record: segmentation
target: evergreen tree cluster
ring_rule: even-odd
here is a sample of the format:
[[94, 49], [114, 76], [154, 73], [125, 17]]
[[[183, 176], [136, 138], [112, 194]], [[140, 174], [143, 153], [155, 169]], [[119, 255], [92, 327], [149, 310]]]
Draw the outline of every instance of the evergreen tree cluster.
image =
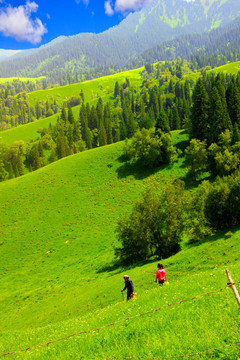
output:
[[44, 102], [38, 102], [35, 107], [30, 105], [27, 100], [26, 93], [38, 90], [45, 89], [47, 86], [46, 79], [43, 79], [36, 82], [30, 81], [25, 82], [15, 79], [12, 82], [6, 83], [0, 85], [0, 131], [6, 130], [16, 126], [26, 124], [34, 121], [42, 117], [46, 117], [54, 114], [59, 110], [55, 101], [50, 105], [48, 101]]
[[197, 174], [208, 170], [214, 176], [221, 175], [219, 176], [229, 175], [239, 168], [240, 162], [240, 136], [239, 132], [240, 128], [240, 76], [226, 76], [218, 74], [217, 76], [205, 76], [197, 81], [196, 85], [193, 91], [191, 113], [191, 135], [192, 141], [185, 153], [187, 163], [190, 169], [189, 174], [193, 175], [193, 180], [196, 180]]

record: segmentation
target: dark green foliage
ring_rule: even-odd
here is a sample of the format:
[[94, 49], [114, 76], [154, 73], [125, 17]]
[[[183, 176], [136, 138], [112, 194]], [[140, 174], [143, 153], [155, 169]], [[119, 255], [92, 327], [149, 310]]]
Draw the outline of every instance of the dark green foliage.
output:
[[155, 127], [156, 135], [159, 130], [161, 131], [159, 132], [163, 132], [165, 133], [170, 132], [170, 129], [168, 117], [163, 108], [162, 107], [159, 113], [158, 117], [156, 121]]
[[209, 108], [209, 101], [208, 96], [202, 81], [201, 79], [198, 79], [192, 95], [192, 102], [193, 100], [191, 111], [192, 134], [192, 138], [196, 138], [202, 141], [206, 140], [208, 138], [209, 130], [208, 116]]
[[123, 262], [128, 264], [147, 259], [149, 256], [156, 255], [160, 258], [165, 258], [179, 251], [181, 237], [183, 230], [184, 195], [183, 194], [184, 190], [183, 183], [180, 182], [174, 185], [168, 185], [159, 195], [155, 189], [146, 191], [140, 201], [136, 203], [130, 216], [126, 217], [119, 221], [117, 229], [118, 238], [121, 243], [122, 247], [115, 249], [115, 254]]
[[220, 176], [230, 175], [239, 168], [240, 162], [239, 142], [233, 143], [231, 131], [227, 130], [219, 135], [218, 146], [215, 142], [209, 147], [208, 152], [208, 156], [209, 170], [213, 176], [219, 175]]
[[215, 184], [211, 185], [206, 199], [204, 211], [206, 217], [209, 222], [214, 229], [219, 230], [225, 229], [232, 226], [240, 223], [240, 199], [239, 195], [240, 187], [240, 177], [239, 172], [236, 176], [232, 176], [221, 179], [217, 179]]
[[118, 80], [115, 84], [114, 94], [114, 98], [116, 98], [120, 93]]
[[171, 138], [170, 134], [159, 133], [156, 135], [154, 129], [146, 130], [148, 129], [143, 129], [135, 134], [131, 141], [127, 141], [124, 150], [126, 157], [134, 161], [139, 161], [143, 165], [149, 167], [155, 167], [161, 164], [166, 164], [171, 162], [175, 160], [176, 156], [176, 151], [172, 144]]
[[1, 158], [0, 160], [0, 182], [4, 181], [7, 177], [8, 174], [6, 170], [5, 169], [4, 164]]
[[207, 155], [206, 142], [200, 142], [202, 141], [196, 139], [192, 139], [189, 146], [186, 148], [185, 153], [186, 165], [189, 169], [188, 175], [195, 181], [197, 180], [197, 176], [202, 174], [202, 173], [206, 171], [207, 167]]

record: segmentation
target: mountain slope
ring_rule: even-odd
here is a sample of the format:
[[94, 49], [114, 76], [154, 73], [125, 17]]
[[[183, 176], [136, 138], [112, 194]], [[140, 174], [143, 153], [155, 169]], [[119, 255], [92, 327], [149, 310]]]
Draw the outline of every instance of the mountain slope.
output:
[[119, 25], [108, 30], [100, 34], [81, 34], [65, 39], [61, 37], [58, 42], [40, 49], [32, 54], [21, 58], [15, 58], [10, 61], [1, 63], [0, 76], [34, 76], [45, 75], [56, 79], [62, 74], [80, 72], [101, 67], [122, 67], [133, 58], [137, 56], [147, 49], [182, 34], [199, 33], [227, 24], [240, 14], [240, 3], [236, 0], [214, 0], [210, 2], [202, 0], [197, 0], [189, 2], [182, 0], [153, 0], [140, 11], [130, 15]]
[[[239, 321], [238, 310], [232, 290], [228, 289], [168, 307], [168, 303], [173, 303], [225, 287], [228, 282], [224, 271], [228, 266], [235, 281], [239, 281], [240, 264], [239, 259], [240, 249], [239, 228], [232, 229], [232, 234], [221, 233], [191, 247], [186, 247], [179, 253], [163, 261], [170, 284], [160, 288], [154, 283], [156, 262], [127, 268], [111, 266], [113, 257], [112, 242], [115, 238], [114, 230], [118, 217], [131, 211], [132, 205], [147, 186], [158, 182], [163, 185], [170, 177], [182, 175], [184, 171], [177, 163], [171, 168], [161, 169], [153, 175], [127, 171], [123, 173], [122, 165], [118, 159], [122, 152], [123, 142], [71, 156], [28, 175], [0, 184], [2, 233], [0, 245], [1, 265], [0, 269], [1, 279], [1, 331], [0, 354], [50, 342], [78, 332], [91, 330], [116, 322], [114, 326], [71, 337], [61, 341], [13, 355], [17, 359], [47, 359], [51, 360], [90, 359], [100, 360], [127, 357], [162, 357], [194, 353], [239, 342]], [[123, 302], [120, 290], [123, 286], [122, 276], [126, 273], [131, 276], [138, 296], [136, 301]], [[240, 354], [239, 346], [202, 354], [201, 359], [220, 359], [237, 360]], [[174, 132], [175, 141], [185, 140], [184, 132]], [[137, 315], [148, 312], [144, 317]]]
[[166, 41], [153, 47], [148, 49], [129, 63], [129, 67], [141, 66], [147, 62], [151, 62], [151, 63], [163, 60], [173, 60], [180, 57], [184, 59], [190, 59], [191, 55], [198, 56], [200, 53], [207, 56], [212, 55], [217, 52], [223, 55], [230, 54], [228, 61], [234, 61], [231, 55], [232, 52], [237, 51], [240, 46], [240, 17], [237, 17], [235, 20], [221, 27], [199, 34], [189, 34], [181, 35], [172, 40]]

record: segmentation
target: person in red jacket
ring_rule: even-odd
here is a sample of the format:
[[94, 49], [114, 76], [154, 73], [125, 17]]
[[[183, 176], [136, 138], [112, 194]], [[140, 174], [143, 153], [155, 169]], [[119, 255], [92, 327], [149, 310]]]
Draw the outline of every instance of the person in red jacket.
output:
[[155, 282], [157, 282], [158, 280], [159, 285], [163, 285], [166, 280], [167, 280], [166, 273], [164, 269], [162, 264], [158, 263], [157, 266], [158, 270], [157, 268], [156, 274], [156, 278]]

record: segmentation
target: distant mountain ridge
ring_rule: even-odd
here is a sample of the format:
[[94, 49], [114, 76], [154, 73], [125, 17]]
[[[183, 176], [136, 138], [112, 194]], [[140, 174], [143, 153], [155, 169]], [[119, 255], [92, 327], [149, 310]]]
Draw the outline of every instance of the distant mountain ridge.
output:
[[167, 40], [171, 40], [182, 34], [200, 34], [227, 24], [240, 15], [240, 0], [197, 0], [193, 1], [177, 0], [153, 0], [140, 11], [130, 14], [118, 25], [100, 34], [84, 33], [69, 37], [61, 37], [38, 49], [23, 51], [20, 54], [10, 58], [6, 61], [1, 62], [0, 77], [13, 76], [48, 76], [55, 79], [62, 75], [78, 73], [89, 71], [93, 69], [105, 67], [123, 67], [148, 49], [160, 44]]

